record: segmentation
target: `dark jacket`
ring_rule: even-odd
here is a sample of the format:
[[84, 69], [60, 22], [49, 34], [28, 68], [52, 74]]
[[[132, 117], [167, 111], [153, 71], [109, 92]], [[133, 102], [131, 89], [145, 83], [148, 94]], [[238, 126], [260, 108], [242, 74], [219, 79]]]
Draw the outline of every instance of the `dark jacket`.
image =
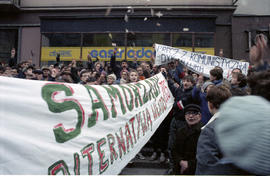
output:
[[170, 89], [175, 99], [173, 107], [173, 116], [178, 119], [184, 120], [184, 115], [183, 108], [187, 105], [195, 102], [193, 100], [192, 97], [192, 91], [193, 87], [189, 88], [191, 89], [186, 89], [186, 90], [181, 87], [175, 88], [172, 83], [168, 82], [169, 86]]
[[[115, 75], [116, 75], [117, 79], [121, 79], [121, 73], [123, 69], [120, 65], [116, 63], [116, 57], [117, 56], [113, 55], [111, 57], [110, 63], [110, 67], [112, 68], [110, 68]], [[129, 71], [129, 68], [126, 69]]]
[[185, 75], [184, 71], [183, 73], [183, 68], [182, 64], [179, 63], [176, 68], [174, 75], [175, 82], [176, 81], [179, 85], [181, 82], [181, 80]]
[[214, 131], [215, 126], [216, 122], [217, 119], [207, 125], [201, 132], [201, 134], [198, 141], [197, 148], [197, 153], [196, 157], [197, 161], [196, 170], [196, 175], [241, 175], [249, 174], [234, 166], [231, 162], [227, 161], [224, 159], [217, 141], [216, 135]]
[[172, 155], [174, 162], [174, 174], [179, 175], [181, 167], [180, 166], [180, 160], [184, 160], [188, 161], [188, 166], [187, 170], [185, 170], [183, 174], [187, 175], [191, 174], [193, 175], [195, 174], [196, 166], [196, 155], [197, 143], [201, 130], [202, 125], [199, 123], [194, 126], [189, 127], [187, 123], [186, 123], [184, 127], [177, 130], [176, 135], [176, 140], [172, 150]]
[[223, 84], [223, 80], [222, 79], [221, 80], [217, 80], [211, 81], [217, 86], [221, 86]]
[[[192, 88], [187, 90], [185, 90], [179, 87], [178, 89], [169, 89], [171, 90], [173, 95], [175, 98], [175, 100], [172, 111], [173, 115], [172, 122], [171, 120], [169, 132], [168, 147], [168, 152], [170, 160], [172, 157], [172, 148], [175, 142], [175, 138], [176, 132], [179, 128], [182, 128], [185, 123], [184, 112], [183, 108], [180, 107], [180, 101], [183, 106], [193, 103], [192, 94]], [[170, 83], [169, 86], [170, 88]]]
[[204, 125], [210, 120], [212, 116], [208, 108], [208, 103], [206, 97], [206, 93], [203, 93], [200, 89], [195, 86], [194, 87], [192, 91], [192, 97], [195, 101], [199, 103], [200, 105], [202, 116], [201, 121], [203, 125]]

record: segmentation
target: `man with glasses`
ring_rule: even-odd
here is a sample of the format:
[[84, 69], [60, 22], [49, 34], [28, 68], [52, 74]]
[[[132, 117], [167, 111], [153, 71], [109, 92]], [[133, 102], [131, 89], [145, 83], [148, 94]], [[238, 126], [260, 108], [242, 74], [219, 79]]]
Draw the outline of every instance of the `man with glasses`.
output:
[[172, 157], [174, 161], [174, 163], [173, 174], [178, 175], [193, 175], [195, 174], [196, 166], [196, 153], [197, 143], [201, 130], [202, 124], [200, 123], [201, 119], [201, 111], [200, 106], [199, 106], [195, 104], [189, 104], [184, 108], [185, 120], [185, 126], [177, 130], [176, 135], [176, 139], [173, 147], [172, 148]]

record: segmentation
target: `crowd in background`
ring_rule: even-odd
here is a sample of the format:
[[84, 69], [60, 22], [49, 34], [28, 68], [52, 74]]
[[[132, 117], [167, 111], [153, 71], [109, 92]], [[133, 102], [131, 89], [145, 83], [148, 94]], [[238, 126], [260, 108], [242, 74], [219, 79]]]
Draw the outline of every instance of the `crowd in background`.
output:
[[[59, 61], [52, 65], [44, 66], [40, 68], [32, 65], [31, 61], [23, 61], [17, 65], [13, 62], [5, 64], [1, 63], [0, 68], [0, 76], [11, 77], [32, 80], [40, 80], [73, 83], [85, 85], [103, 85], [122, 84], [131, 83], [146, 79], [156, 74], [161, 72], [167, 80], [171, 91], [174, 96], [175, 100], [173, 108], [162, 124], [150, 140], [153, 150], [150, 160], [158, 160], [161, 162], [169, 162], [169, 166], [167, 174], [223, 174], [249, 174], [268, 173], [269, 169], [264, 172], [257, 172], [256, 168], [252, 169], [244, 161], [239, 164], [233, 160], [224, 158], [226, 149], [222, 148], [221, 144], [229, 146], [216, 136], [225, 136], [221, 139], [228, 139], [224, 131], [230, 129], [219, 124], [217, 118], [224, 116], [224, 109], [219, 113], [222, 104], [233, 96], [237, 96], [250, 97], [247, 95], [257, 95], [266, 99], [269, 107], [269, 102], [270, 98], [269, 91], [270, 90], [269, 51], [268, 41], [261, 35], [256, 36], [257, 42], [250, 50], [250, 60], [252, 65], [247, 76], [242, 73], [238, 68], [233, 69], [229, 80], [223, 78], [223, 71], [221, 67], [215, 67], [210, 72], [210, 78], [207, 78], [200, 74], [195, 73], [189, 70], [177, 60], [165, 65], [159, 66], [155, 65], [153, 61], [116, 61], [115, 54], [116, 50], [109, 61], [100, 61], [96, 58], [88, 57], [88, 61], [80, 61], [72, 60], [70, 63], [66, 64]], [[232, 108], [225, 112], [231, 111], [239, 117], [243, 115]], [[145, 157], [139, 152], [138, 159], [145, 159]], [[270, 139], [269, 129], [266, 135], [266, 139]], [[220, 133], [215, 132], [216, 126], [222, 126], [218, 129]], [[248, 162], [256, 163], [258, 161], [252, 161], [252, 155]], [[265, 143], [260, 144], [269, 146], [269, 142]], [[255, 152], [254, 156], [262, 156]], [[269, 115], [269, 108], [265, 113]], [[229, 143], [233, 143], [232, 139], [229, 139]], [[264, 120], [269, 121], [270, 116]], [[235, 127], [231, 124], [231, 130]], [[229, 134], [232, 136], [240, 134]], [[251, 138], [253, 134], [248, 134]], [[249, 152], [254, 152], [251, 148]], [[237, 161], [242, 159], [240, 156]], [[270, 155], [267, 152], [263, 154]]]

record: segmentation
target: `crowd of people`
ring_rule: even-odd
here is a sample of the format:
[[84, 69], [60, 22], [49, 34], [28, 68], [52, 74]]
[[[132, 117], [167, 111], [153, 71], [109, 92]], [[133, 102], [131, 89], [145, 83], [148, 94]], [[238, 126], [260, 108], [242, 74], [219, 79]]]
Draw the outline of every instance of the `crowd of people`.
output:
[[[270, 174], [269, 168], [270, 164], [269, 156], [270, 140], [269, 126], [265, 126], [270, 123], [270, 103], [270, 75], [269, 66], [270, 58], [268, 40], [261, 34], [256, 36], [256, 43], [250, 50], [250, 61], [252, 65], [247, 76], [242, 73], [238, 68], [233, 69], [231, 79], [227, 80], [223, 78], [223, 71], [221, 67], [215, 67], [210, 72], [210, 78], [207, 78], [200, 74], [195, 73], [189, 70], [177, 60], [166, 65], [158, 66], [151, 61], [125, 61], [117, 62], [115, 57], [116, 49], [109, 62], [101, 61], [96, 58], [89, 57], [87, 62], [76, 61], [74, 60], [67, 64], [59, 62], [49, 66], [44, 66], [40, 68], [34, 66], [28, 61], [24, 61], [16, 65], [12, 62], [0, 65], [0, 76], [14, 77], [23, 79], [52, 81], [72, 83], [87, 85], [102, 85], [123, 84], [135, 82], [146, 79], [158, 73], [162, 72], [167, 81], [175, 100], [172, 110], [150, 140], [153, 145], [153, 152], [150, 160], [160, 160], [160, 162], [169, 162], [169, 166], [167, 174], [201, 174], [205, 175], [228, 174], [256, 174], [261, 175]], [[140, 152], [138, 156], [141, 160], [146, 158]], [[254, 136], [260, 133], [259, 140]]]

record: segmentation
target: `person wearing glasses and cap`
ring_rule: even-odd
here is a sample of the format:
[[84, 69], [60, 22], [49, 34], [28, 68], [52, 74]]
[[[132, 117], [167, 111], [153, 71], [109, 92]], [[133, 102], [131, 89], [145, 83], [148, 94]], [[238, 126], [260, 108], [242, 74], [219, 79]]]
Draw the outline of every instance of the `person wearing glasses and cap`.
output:
[[187, 175], [193, 175], [195, 174], [196, 166], [196, 153], [197, 143], [201, 130], [202, 125], [200, 121], [201, 121], [201, 111], [200, 106], [199, 106], [195, 104], [188, 104], [184, 109], [185, 120], [185, 124], [184, 127], [178, 129], [176, 133], [176, 140], [173, 147], [172, 148], [172, 157], [174, 161], [174, 163], [173, 174], [178, 175], [182, 174]]

